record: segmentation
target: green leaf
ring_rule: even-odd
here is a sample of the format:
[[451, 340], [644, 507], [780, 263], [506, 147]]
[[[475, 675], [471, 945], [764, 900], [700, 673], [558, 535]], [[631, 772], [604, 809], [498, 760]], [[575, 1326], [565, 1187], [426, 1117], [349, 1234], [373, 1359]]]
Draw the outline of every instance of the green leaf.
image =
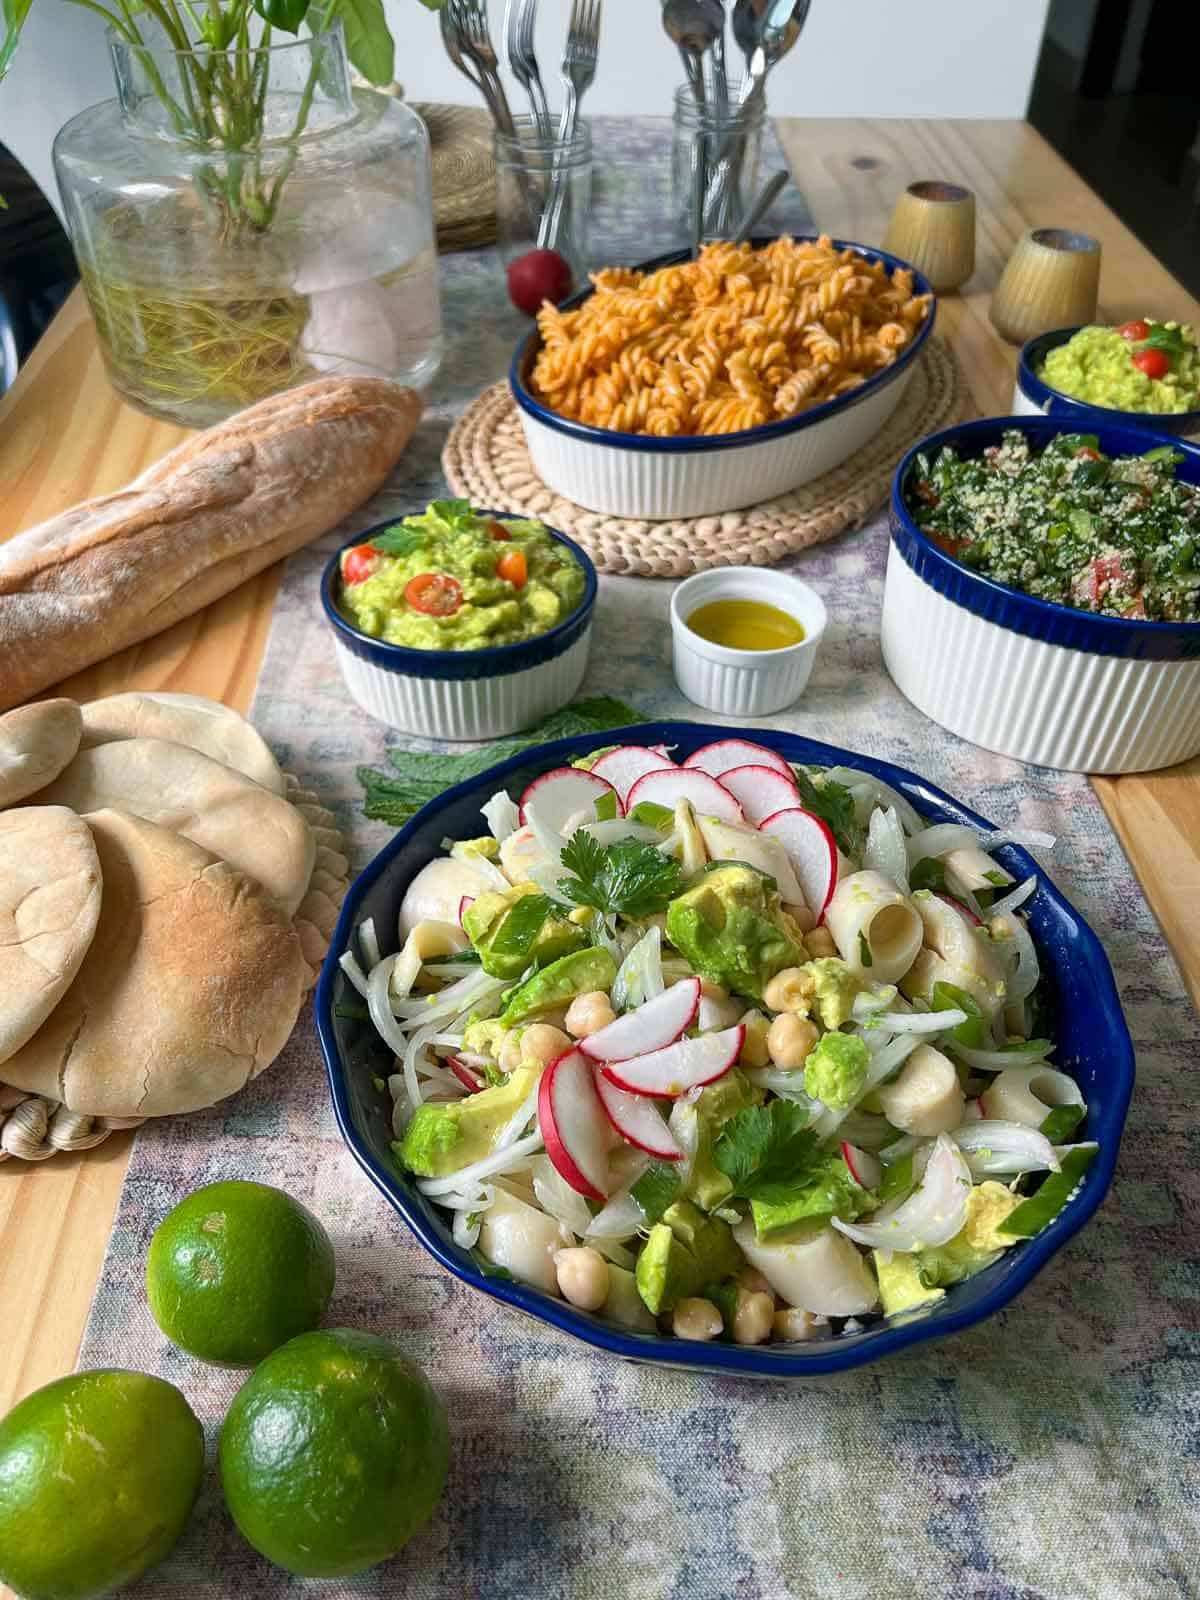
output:
[[1049, 1175], [1035, 1194], [1016, 1207], [998, 1226], [998, 1231], [1016, 1237], [1032, 1237], [1044, 1229], [1062, 1210], [1074, 1194], [1096, 1153], [1096, 1145], [1075, 1147], [1063, 1156], [1060, 1171]]
[[794, 767], [793, 771], [800, 794], [802, 806], [826, 822], [842, 852], [851, 857], [860, 857], [864, 842], [863, 831], [857, 820], [853, 796], [848, 789], [839, 784], [827, 781], [815, 782], [812, 776], [801, 767]]
[[713, 1147], [713, 1157], [717, 1166], [733, 1183], [733, 1197], [752, 1198], [762, 1186], [798, 1177], [817, 1148], [816, 1135], [808, 1128], [808, 1110], [789, 1101], [775, 1100], [766, 1105], [749, 1107], [738, 1112], [726, 1123]]
[[945, 869], [943, 863], [935, 858], [926, 857], [916, 863], [910, 873], [910, 887], [912, 891], [925, 890], [936, 893], [944, 892], [946, 887]]
[[1065, 1104], [1052, 1108], [1038, 1129], [1053, 1144], [1064, 1144], [1083, 1120], [1086, 1114], [1086, 1106], [1079, 1104]]
[[0, 44], [0, 80], [4, 76], [17, 47], [22, 27], [31, 8], [32, 0], [2, 0], [0, 7], [0, 16], [4, 24], [4, 34]]
[[289, 33], [297, 34], [309, 8], [309, 0], [253, 0], [254, 9], [265, 20]]
[[951, 1030], [951, 1036], [968, 1048], [982, 1049], [985, 1045], [985, 1020], [981, 1009], [976, 1000], [966, 991], [951, 983], [939, 981], [934, 984], [931, 997], [932, 1011], [937, 1012], [957, 1009], [965, 1012], [967, 1020]]
[[1179, 326], [1171, 327], [1161, 323], [1152, 323], [1149, 334], [1141, 348], [1153, 348], [1161, 351], [1169, 356], [1181, 356], [1187, 347]]
[[659, 1221], [666, 1210], [678, 1197], [682, 1185], [680, 1175], [674, 1163], [653, 1160], [630, 1190], [632, 1196], [644, 1213], [646, 1226], [650, 1226]]
[[397, 557], [406, 557], [429, 542], [428, 536], [420, 531], [399, 526], [385, 530], [369, 542], [372, 548], [387, 555]]
[[576, 904], [590, 906], [607, 915], [641, 919], [665, 910], [682, 889], [681, 865], [648, 842], [626, 838], [602, 848], [593, 836], [579, 829], [562, 849], [562, 865], [576, 877], [559, 879], [559, 890]]
[[339, 17], [343, 24], [347, 53], [351, 62], [368, 82], [376, 86], [386, 86], [394, 78], [394, 44], [387, 22], [382, 0], [322, 0], [309, 8], [309, 24], [313, 32], [325, 31]]
[[469, 500], [461, 498], [437, 500], [431, 502], [428, 509], [429, 513], [437, 517], [453, 531], [473, 526], [476, 520], [476, 515]]
[[550, 898], [542, 894], [521, 896], [509, 909], [501, 927], [492, 943], [492, 951], [499, 956], [527, 957], [552, 909]]

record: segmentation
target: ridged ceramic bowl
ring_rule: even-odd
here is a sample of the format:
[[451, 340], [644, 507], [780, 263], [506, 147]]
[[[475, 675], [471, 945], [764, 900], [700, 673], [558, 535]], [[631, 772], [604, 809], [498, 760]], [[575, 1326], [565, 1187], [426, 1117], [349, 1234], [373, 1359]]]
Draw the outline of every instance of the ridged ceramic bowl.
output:
[[[600, 428], [563, 418], [535, 398], [528, 384], [540, 337], [535, 328], [518, 343], [510, 371], [510, 382], [535, 470], [549, 488], [582, 507], [614, 516], [660, 520], [715, 514], [762, 502], [803, 485], [838, 466], [874, 436], [898, 406], [936, 318], [935, 299], [917, 336], [895, 363], [851, 392], [786, 419], [730, 434], [660, 438]], [[880, 250], [834, 239], [835, 248], [854, 250], [868, 259], [914, 272], [914, 294], [933, 294], [927, 280], [908, 264]], [[682, 249], [638, 264], [637, 270], [650, 271], [688, 259]], [[564, 303], [567, 310], [576, 307], [592, 292], [589, 288]], [[772, 241], [758, 237], [751, 241], [757, 249]]]
[[[587, 667], [597, 586], [595, 568], [586, 553], [567, 536], [547, 528], [552, 538], [569, 550], [585, 574], [585, 593], [578, 608], [552, 629], [525, 642], [475, 650], [443, 651], [408, 648], [377, 639], [358, 630], [338, 603], [341, 595], [340, 556], [345, 549], [366, 542], [400, 520], [395, 517], [365, 530], [346, 542], [323, 568], [321, 598], [346, 688], [363, 710], [392, 728], [426, 737], [466, 741], [498, 737], [527, 728], [566, 704], [577, 692]], [[478, 510], [483, 517], [512, 517], [507, 511]]]
[[[398, 1170], [391, 1156], [391, 1103], [385, 1088], [377, 1087], [392, 1069], [387, 1049], [369, 1025], [345, 1013], [342, 1002], [355, 998], [338, 963], [364, 918], [373, 917], [384, 955], [394, 951], [398, 911], [406, 886], [423, 866], [442, 853], [442, 839], [477, 835], [480, 805], [501, 787], [517, 792], [537, 777], [613, 737], [590, 735], [560, 740], [523, 753], [450, 790], [413, 817], [353, 883], [344, 903], [316, 994], [316, 1022], [340, 1130], [363, 1170], [433, 1257], [465, 1284], [605, 1351], [630, 1359], [726, 1374], [790, 1380], [852, 1368], [924, 1341], [967, 1329], [1010, 1303], [1095, 1212], [1111, 1181], [1134, 1078], [1133, 1050], [1109, 965], [1098, 938], [1031, 858], [1017, 846], [1000, 846], [995, 859], [1019, 880], [1037, 872], [1040, 886], [1026, 907], [1040, 958], [1058, 1046], [1057, 1061], [1078, 1080], [1088, 1104], [1088, 1120], [1077, 1137], [1097, 1140], [1100, 1147], [1076, 1195], [1042, 1233], [1008, 1251], [991, 1268], [949, 1289], [943, 1300], [851, 1332], [803, 1343], [740, 1346], [730, 1343], [695, 1343], [655, 1334], [631, 1333], [534, 1288], [486, 1269], [477, 1256], [455, 1245], [443, 1214]], [[894, 785], [929, 821], [992, 826], [941, 790], [905, 769], [810, 740], [755, 727], [746, 731], [790, 761], [826, 765], [850, 762]], [[627, 743], [671, 745], [680, 760], [703, 745], [730, 736], [731, 727], [669, 721], [622, 730]]]
[[[798, 577], [771, 569], [733, 566], [695, 574], [673, 590], [670, 605], [673, 671], [680, 691], [697, 706], [724, 715], [761, 718], [793, 704], [806, 688], [827, 623], [827, 612], [821, 597]], [[720, 600], [748, 600], [773, 605], [794, 618], [805, 631], [799, 643], [775, 649], [757, 651], [727, 647], [704, 638], [689, 627], [688, 620], [701, 606]]]
[[[919, 710], [960, 737], [997, 752], [1046, 767], [1095, 773], [1145, 771], [1172, 765], [1200, 752], [1200, 624], [1121, 619], [1077, 610], [1031, 597], [966, 567], [941, 550], [917, 526], [906, 508], [906, 487], [920, 452], [932, 457], [946, 444], [974, 457], [1015, 428], [1039, 448], [1073, 426], [1065, 421], [1013, 416], [962, 424], [928, 437], [909, 451], [896, 470], [890, 504], [891, 535], [881, 623], [883, 659], [896, 685]], [[1163, 444], [1183, 453], [1178, 475], [1190, 483], [1200, 483], [1200, 450], [1174, 437], [1122, 426], [1088, 425], [1106, 456], [1141, 454]]]
[[1038, 374], [1049, 352], [1067, 343], [1081, 328], [1076, 326], [1043, 333], [1028, 341], [1019, 352], [1012, 410], [1019, 415], [1050, 415], [1068, 429], [1092, 432], [1107, 426], [1133, 427], [1184, 436], [1200, 433], [1200, 411], [1161, 414], [1132, 411], [1098, 406], [1069, 396], [1045, 382]]

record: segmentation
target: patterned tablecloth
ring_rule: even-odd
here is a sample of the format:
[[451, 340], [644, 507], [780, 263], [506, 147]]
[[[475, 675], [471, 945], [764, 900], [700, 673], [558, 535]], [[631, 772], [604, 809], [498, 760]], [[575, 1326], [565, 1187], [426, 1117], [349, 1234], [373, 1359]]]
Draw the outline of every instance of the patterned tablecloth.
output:
[[[1162, 937], [1087, 782], [994, 757], [940, 731], [903, 702], [882, 669], [877, 634], [886, 534], [880, 521], [795, 561], [826, 599], [833, 620], [804, 700], [771, 723], [881, 756], [920, 771], [993, 819], [1046, 829], [1060, 837], [1053, 873], [1105, 940], [1139, 1052], [1139, 1077], [1114, 1190], [1095, 1220], [1010, 1309], [969, 1333], [845, 1375], [780, 1386], [660, 1371], [609, 1359], [461, 1287], [423, 1253], [356, 1166], [337, 1135], [308, 1012], [279, 1063], [244, 1094], [206, 1114], [149, 1124], [138, 1136], [80, 1363], [157, 1371], [181, 1386], [213, 1435], [240, 1378], [196, 1363], [160, 1338], [145, 1304], [141, 1278], [150, 1232], [168, 1208], [197, 1184], [236, 1175], [278, 1184], [314, 1208], [335, 1238], [339, 1270], [333, 1320], [395, 1337], [435, 1378], [451, 1411], [452, 1481], [433, 1523], [393, 1562], [356, 1580], [305, 1586], [261, 1561], [232, 1528], [211, 1474], [197, 1515], [172, 1557], [137, 1589], [145, 1599], [359, 1595], [452, 1600], [1130, 1600], [1200, 1597], [1200, 1142], [1195, 1131], [1200, 1030]], [[341, 531], [288, 564], [253, 716], [284, 762], [336, 810], [359, 866], [385, 841], [388, 831], [359, 817], [355, 766], [383, 761], [390, 736], [348, 702], [315, 600], [318, 569], [335, 540], [384, 516], [420, 506], [441, 490], [438, 457], [451, 417], [502, 370], [520, 322], [504, 308], [495, 256], [483, 252], [443, 262], [449, 352], [426, 417], [388, 490]], [[657, 717], [689, 714], [670, 677], [667, 585], [632, 579], [603, 580], [588, 691], [617, 693]], [[641, 183], [661, 162], [662, 123], [602, 125], [610, 214], [602, 236], [613, 259], [647, 254], [663, 214]]]

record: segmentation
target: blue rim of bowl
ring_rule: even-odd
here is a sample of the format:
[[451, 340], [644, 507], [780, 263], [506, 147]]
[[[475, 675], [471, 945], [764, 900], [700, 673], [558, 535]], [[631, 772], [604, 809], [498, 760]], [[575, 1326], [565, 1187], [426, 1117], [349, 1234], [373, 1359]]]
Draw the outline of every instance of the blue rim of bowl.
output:
[[[852, 1369], [903, 1349], [971, 1327], [1009, 1305], [1095, 1213], [1111, 1184], [1135, 1077], [1134, 1051], [1109, 962], [1099, 938], [1034, 860], [1020, 846], [1002, 846], [1008, 869], [1018, 876], [1037, 875], [1038, 891], [1074, 920], [1082, 958], [1099, 979], [1093, 996], [1098, 1034], [1104, 1034], [1114, 1081], [1095, 1115], [1089, 1110], [1090, 1136], [1100, 1145], [1073, 1199], [1041, 1233], [1022, 1243], [1012, 1268], [981, 1299], [957, 1309], [952, 1305], [914, 1320], [877, 1324], [806, 1354], [720, 1343], [698, 1344], [665, 1336], [626, 1332], [518, 1281], [486, 1276], [474, 1262], [469, 1268], [445, 1243], [400, 1176], [377, 1162], [356, 1129], [334, 1026], [335, 984], [347, 981], [338, 964], [357, 926], [357, 907], [367, 891], [404, 851], [411, 834], [443, 806], [492, 784], [503, 788], [507, 775], [543, 758], [557, 765], [594, 747], [606, 735], [578, 735], [526, 750], [446, 792], [415, 815], [354, 880], [347, 892], [315, 993], [314, 1016], [339, 1130], [359, 1165], [431, 1255], [457, 1279], [592, 1346], [632, 1360], [785, 1379]], [[756, 728], [756, 739], [797, 760], [823, 765], [851, 763], [868, 770], [905, 794], [920, 812], [994, 831], [995, 825], [912, 772], [880, 760], [798, 736]], [[716, 740], [728, 736], [730, 728], [712, 724], [667, 722], [634, 725], [619, 731], [628, 742], [648, 745], [678, 742], [682, 734]]]
[[[534, 357], [540, 336], [536, 326], [518, 342], [510, 367], [510, 389], [519, 408], [538, 422], [577, 441], [612, 448], [664, 454], [682, 454], [741, 448], [796, 434], [851, 409], [906, 372], [923, 348], [935, 324], [938, 300], [928, 280], [912, 265], [882, 250], [836, 238], [830, 242], [837, 249], [848, 249], [887, 266], [889, 271], [904, 270], [913, 273], [914, 295], [930, 294], [929, 311], [917, 335], [896, 362], [855, 389], [792, 417], [734, 433], [661, 438], [606, 429], [564, 418], [535, 399], [526, 385], [525, 374]], [[690, 251], [679, 248], [637, 264], [633, 270], [649, 272], [689, 259]], [[590, 286], [563, 301], [560, 309], [573, 310], [594, 292]], [[757, 236], [748, 241], [756, 250], [774, 241], [773, 236]], [[814, 242], [818, 235], [796, 235], [797, 242]]]
[[[471, 651], [433, 651], [401, 646], [371, 637], [356, 628], [337, 606], [336, 589], [340, 582], [340, 556], [346, 549], [365, 542], [403, 520], [405, 512], [365, 529], [341, 544], [323, 568], [319, 592], [325, 615], [342, 643], [356, 656], [393, 673], [424, 679], [471, 680], [502, 677], [553, 661], [572, 647], [590, 625], [598, 590], [595, 568], [587, 553], [567, 536], [543, 523], [551, 537], [570, 551], [585, 574], [585, 592], [578, 607], [553, 628], [529, 640]], [[478, 516], [512, 520], [534, 520], [512, 512], [473, 508]]]
[[1125, 424], [1149, 430], [1183, 434], [1200, 429], [1200, 410], [1164, 414], [1140, 412], [1102, 406], [1070, 396], [1046, 383], [1037, 372], [1049, 351], [1065, 344], [1087, 324], [1045, 332], [1030, 339], [1019, 351], [1017, 370], [1017, 384], [1022, 395], [1048, 415], [1056, 416], [1065, 421], [1090, 417], [1102, 424]]
[[[1013, 415], [954, 425], [917, 442], [902, 459], [893, 478], [889, 514], [892, 544], [911, 570], [934, 591], [984, 620], [1037, 641], [1092, 654], [1139, 660], [1176, 661], [1200, 660], [1200, 623], [1176, 622], [1116, 618], [1078, 610], [1030, 596], [964, 566], [942, 550], [914, 522], [904, 502], [904, 488], [919, 454], [933, 455], [946, 444], [964, 448], [969, 456], [1000, 442], [1003, 433], [1014, 429], [1043, 446], [1059, 435], [1075, 431], [1058, 418]], [[1121, 425], [1104, 424], [1086, 429], [1098, 436], [1100, 450], [1108, 456], [1141, 454], [1164, 445], [1184, 453], [1188, 481], [1200, 485], [1200, 449], [1172, 435]]]

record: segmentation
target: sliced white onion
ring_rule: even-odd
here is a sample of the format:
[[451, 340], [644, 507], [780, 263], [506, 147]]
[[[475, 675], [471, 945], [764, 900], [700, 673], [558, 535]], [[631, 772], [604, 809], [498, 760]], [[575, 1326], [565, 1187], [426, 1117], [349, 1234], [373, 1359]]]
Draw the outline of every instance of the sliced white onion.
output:
[[907, 850], [910, 864], [915, 866], [917, 862], [929, 858], [938, 858], [948, 851], [980, 843], [980, 830], [960, 824], [936, 824], [923, 828], [907, 841]]
[[641, 824], [626, 818], [616, 818], [600, 821], [585, 822], [580, 829], [595, 839], [602, 847], [627, 839], [649, 843], [658, 844], [662, 837], [661, 833], [645, 824]]
[[1060, 1163], [1049, 1140], [1035, 1129], [1017, 1122], [984, 1118], [965, 1123], [950, 1135], [960, 1148], [974, 1177], [1011, 1176], [1034, 1171], [1059, 1170]]
[[516, 1112], [498, 1133], [494, 1141], [493, 1149], [498, 1150], [505, 1149], [516, 1143], [530, 1121], [536, 1115], [540, 1083], [540, 1076]]
[[1014, 844], [1034, 855], [1052, 850], [1057, 844], [1056, 836], [1037, 829], [1029, 829], [1017, 827], [990, 831], [981, 831], [978, 841], [985, 850], [992, 851], [1006, 844]]
[[850, 1107], [837, 1111], [825, 1108], [813, 1125], [820, 1139], [824, 1142], [831, 1138], [857, 1104], [868, 1094], [891, 1076], [917, 1047], [921, 1041], [919, 1036], [909, 1034], [893, 1038], [873, 1055], [861, 1090]]
[[1054, 1047], [1051, 1041], [1042, 1041], [1033, 1048], [1026, 1049], [1017, 1047], [1001, 1050], [985, 1050], [968, 1047], [955, 1040], [949, 1040], [946, 1045], [950, 1053], [976, 1071], [998, 1073], [1017, 1067], [1028, 1066], [1042, 1062]]
[[482, 1214], [480, 1210], [471, 1211], [455, 1210], [451, 1232], [454, 1243], [463, 1249], [469, 1250], [474, 1248], [478, 1241], [482, 1224]]
[[347, 950], [339, 957], [339, 965], [352, 985], [363, 999], [367, 999], [367, 979], [353, 953]]
[[606, 1238], [620, 1241], [634, 1236], [644, 1224], [646, 1216], [627, 1188], [616, 1193], [600, 1211], [592, 1218], [584, 1231], [584, 1236], [590, 1239]]
[[636, 1256], [616, 1240], [595, 1236], [590, 1242], [599, 1253], [612, 1263], [627, 1270], [633, 1270], [636, 1265]]
[[535, 1132], [503, 1150], [492, 1151], [487, 1157], [446, 1177], [418, 1180], [417, 1189], [430, 1198], [438, 1198], [444, 1194], [464, 1189], [467, 1185], [482, 1179], [527, 1168], [530, 1158], [542, 1148], [543, 1141], [540, 1132]]
[[871, 814], [863, 860], [864, 867], [876, 871], [892, 882], [905, 894], [909, 892], [907, 851], [904, 831], [896, 808], [892, 806], [885, 809], [876, 809]]
[[403, 1055], [408, 1041], [392, 1010], [389, 998], [389, 988], [392, 971], [399, 957], [391, 955], [378, 962], [367, 977], [366, 998], [371, 1019], [378, 1033], [395, 1055]]
[[1024, 1000], [1034, 991], [1040, 979], [1040, 966], [1032, 938], [1023, 920], [1015, 916], [1007, 915], [1002, 919], [1015, 945], [1018, 957], [1015, 971], [1009, 977], [1008, 987], [1010, 998]]
[[[866, 1022], [882, 1013], [889, 1011], [898, 999], [899, 991], [894, 985], [885, 985], [862, 991], [854, 997], [852, 1004], [852, 1019], [858, 1022]], [[904, 1005], [907, 1010], [907, 1001]]]
[[821, 1110], [819, 1103], [807, 1095], [804, 1089], [804, 1075], [802, 1070], [790, 1071], [774, 1067], [754, 1069], [741, 1069], [751, 1083], [808, 1110], [811, 1117]]
[[494, 1185], [472, 1185], [469, 1190], [455, 1191], [439, 1197], [439, 1205], [448, 1210], [459, 1212], [468, 1212], [485, 1209], [493, 1203], [497, 1192]]
[[903, 1013], [885, 1012], [879, 1013], [864, 1024], [864, 1033], [881, 1034], [885, 1037], [903, 1034], [936, 1034], [953, 1028], [968, 1020], [966, 1013], [958, 1009], [949, 1009], [944, 1011]]
[[969, 1167], [954, 1142], [943, 1133], [936, 1140], [919, 1188], [883, 1222], [856, 1224], [833, 1217], [832, 1226], [858, 1243], [868, 1247], [910, 1252], [945, 1244], [961, 1229], [966, 1219], [968, 1198], [972, 1185]]
[[1028, 900], [1037, 891], [1038, 883], [1036, 876], [1031, 876], [1019, 884], [1008, 894], [1001, 899], [993, 902], [988, 916], [1006, 915], [1014, 911]]
[[906, 833], [915, 834], [924, 827], [923, 821], [910, 802], [900, 793], [882, 780], [867, 772], [849, 767], [836, 766], [825, 771], [823, 776], [831, 781], [853, 789], [858, 788], [867, 792], [873, 804], [895, 808]]
[[481, 808], [481, 812], [487, 822], [492, 836], [501, 843], [520, 829], [520, 815], [518, 806], [505, 791], [498, 791]]
[[981, 906], [975, 895], [960, 877], [948, 868], [946, 874], [946, 892], [952, 897], [968, 908], [974, 917], [982, 924], [986, 919]]
[[532, 801], [525, 806], [525, 823], [530, 829], [539, 846], [547, 857], [551, 866], [561, 870], [561, 854], [565, 839], [538, 815], [536, 803]]
[[559, 887], [559, 881], [567, 875], [562, 865], [539, 861], [528, 869], [528, 877], [547, 897], [560, 906], [574, 909], [575, 903]]
[[662, 931], [655, 923], [636, 942], [625, 957], [618, 969], [611, 993], [611, 1004], [618, 1013], [639, 1006], [663, 993], [665, 986], [662, 964]]
[[534, 1157], [531, 1170], [534, 1193], [543, 1210], [575, 1235], [584, 1235], [592, 1219], [592, 1214], [584, 1198], [567, 1184], [546, 1155]]
[[461, 862], [483, 879], [494, 889], [502, 893], [506, 892], [512, 887], [509, 881], [497, 865], [477, 851], [469, 850], [464, 842], [451, 844], [449, 852], [451, 857]]
[[373, 917], [369, 917], [358, 927], [358, 934], [361, 951], [368, 971], [375, 967], [381, 959], [381, 953], [376, 933]]
[[843, 1121], [839, 1130], [840, 1137], [859, 1148], [876, 1153], [891, 1140], [895, 1131], [883, 1115], [861, 1111], [850, 1112]]

